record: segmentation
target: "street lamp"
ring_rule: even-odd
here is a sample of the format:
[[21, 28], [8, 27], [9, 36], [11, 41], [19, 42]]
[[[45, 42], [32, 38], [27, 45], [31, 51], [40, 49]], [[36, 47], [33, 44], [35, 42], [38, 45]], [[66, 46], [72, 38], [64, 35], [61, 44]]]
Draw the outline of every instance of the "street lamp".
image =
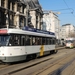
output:
[[56, 14], [62, 14], [59, 12], [53, 12]]
[[[70, 8], [66, 8], [68, 9], [64, 9], [52, 10], [53, 11], [61, 11], [70, 10], [71, 14], [75, 13], [74, 12], [74, 9]], [[72, 11], [71, 12], [71, 10], [72, 10]]]

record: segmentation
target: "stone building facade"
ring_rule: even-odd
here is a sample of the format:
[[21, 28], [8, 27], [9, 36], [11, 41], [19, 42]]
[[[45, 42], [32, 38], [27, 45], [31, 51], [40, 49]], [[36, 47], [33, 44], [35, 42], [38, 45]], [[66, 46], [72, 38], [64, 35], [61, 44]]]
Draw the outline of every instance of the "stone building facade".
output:
[[56, 39], [60, 40], [58, 39], [60, 39], [59, 35], [60, 37], [59, 33], [60, 27], [60, 21], [58, 15], [52, 11], [46, 11], [45, 9], [44, 13], [43, 18], [42, 30], [51, 31], [49, 32], [54, 32], [56, 36]]
[[24, 26], [33, 27], [34, 28], [41, 29], [42, 18], [43, 14], [42, 9], [38, 1], [39, 0], [0, 0], [0, 28], [6, 28], [4, 27], [15, 28], [23, 28]]
[[71, 37], [75, 37], [75, 26], [71, 24], [65, 24], [61, 26], [60, 31], [60, 35], [59, 33], [60, 37], [61, 41], [62, 39], [65, 40], [67, 38]]

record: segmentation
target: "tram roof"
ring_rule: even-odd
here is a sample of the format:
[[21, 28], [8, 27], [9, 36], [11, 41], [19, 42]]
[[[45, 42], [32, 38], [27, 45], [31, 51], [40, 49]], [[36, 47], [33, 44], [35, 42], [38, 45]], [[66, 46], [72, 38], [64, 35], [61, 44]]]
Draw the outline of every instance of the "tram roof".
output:
[[14, 29], [8, 28], [10, 29], [5, 28], [1, 28], [3, 29], [0, 29], [0, 34], [4, 33], [15, 34], [22, 34], [33, 35], [38, 36], [51, 37], [55, 37], [55, 34], [51, 32], [39, 30], [34, 30], [36, 31], [32, 30], [28, 30], [22, 29], [24, 30], [20, 29]]
[[66, 38], [66, 40], [75, 40], [75, 38], [73, 37], [70, 37]]

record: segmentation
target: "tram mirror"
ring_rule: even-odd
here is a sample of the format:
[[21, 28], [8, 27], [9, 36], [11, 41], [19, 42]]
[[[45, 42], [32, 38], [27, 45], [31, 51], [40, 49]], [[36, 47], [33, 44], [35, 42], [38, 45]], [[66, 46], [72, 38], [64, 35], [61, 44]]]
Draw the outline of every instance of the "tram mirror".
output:
[[11, 46], [11, 44], [8, 45]]

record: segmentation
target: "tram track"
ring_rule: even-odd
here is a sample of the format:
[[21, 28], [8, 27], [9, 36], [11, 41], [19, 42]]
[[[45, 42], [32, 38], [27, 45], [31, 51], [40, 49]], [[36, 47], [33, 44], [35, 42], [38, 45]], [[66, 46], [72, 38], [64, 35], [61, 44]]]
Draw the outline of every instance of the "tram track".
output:
[[[59, 60], [56, 60], [56, 62], [50, 63], [50, 65], [47, 66], [48, 66], [42, 69], [38, 70], [38, 71], [31, 74], [28, 74], [28, 75], [60, 75], [60, 74], [57, 74], [60, 70], [59, 68], [62, 67], [64, 65], [63, 69], [65, 69], [67, 66], [69, 66], [69, 64], [71, 64], [71, 62], [75, 60], [75, 55], [74, 55], [75, 53], [72, 53], [72, 54], [68, 55], [65, 57]], [[69, 60], [71, 60], [70, 63]], [[52, 72], [52, 74], [49, 73]], [[68, 62], [67, 64], [66, 62]], [[70, 57], [69, 56], [70, 56]], [[72, 58], [73, 58], [73, 59]], [[72, 59], [72, 60], [71, 59]], [[66, 67], [65, 66], [66, 66]]]
[[70, 75], [75, 75], [75, 66], [69, 74]]
[[[69, 63], [69, 65], [68, 67], [67, 64], [60, 68], [62, 74], [67, 75], [75, 75], [75, 58], [73, 61]], [[61, 69], [65, 67], [64, 66], [67, 66], [67, 67], [64, 68], [66, 69]]]
[[9, 66], [11, 65], [7, 64], [0, 62], [0, 69], [2, 69]]
[[[62, 74], [64, 70], [67, 71], [68, 72], [69, 71], [70, 71], [70, 72], [71, 73], [65, 74], [65, 73], [64, 71], [64, 75], [75, 75], [72, 73], [75, 71], [74, 67], [75, 69], [75, 67], [72, 66], [71, 69], [73, 70], [70, 70], [72, 71], [68, 70], [65, 70], [67, 68], [71, 66], [70, 65], [74, 62], [75, 62], [75, 57], [74, 59], [67, 63], [62, 66], [56, 70], [49, 74], [47, 75], [61, 75]], [[73, 67], [74, 68], [72, 68], [72, 67]]]
[[[45, 60], [33, 64], [35, 64], [28, 65], [22, 68], [20, 68], [12, 71], [8, 73], [7, 74], [3, 73], [2, 75], [10, 75], [20, 71], [24, 69], [26, 69], [31, 67], [40, 64], [41, 63], [52, 59], [51, 57]], [[0, 70], [1, 71], [1, 70]], [[1, 73], [1, 72], [0, 73]]]

